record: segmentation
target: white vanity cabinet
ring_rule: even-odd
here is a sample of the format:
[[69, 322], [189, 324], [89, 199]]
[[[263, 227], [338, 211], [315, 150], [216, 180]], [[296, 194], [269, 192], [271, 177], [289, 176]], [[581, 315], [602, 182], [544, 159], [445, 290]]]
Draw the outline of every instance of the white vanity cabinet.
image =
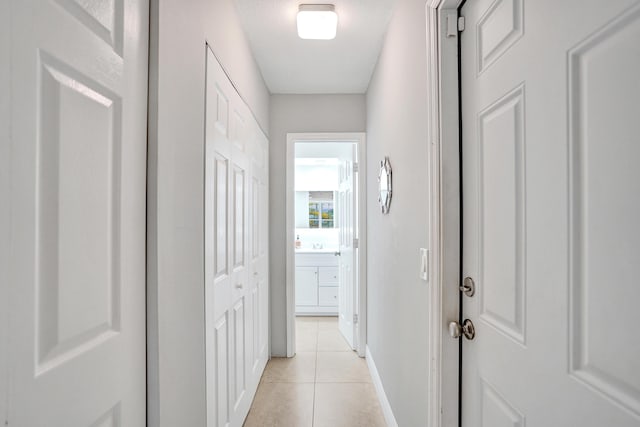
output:
[[338, 313], [338, 291], [339, 287], [338, 274], [338, 262], [334, 252], [317, 253], [309, 251], [310, 252], [296, 253], [295, 284], [296, 314], [334, 315]]

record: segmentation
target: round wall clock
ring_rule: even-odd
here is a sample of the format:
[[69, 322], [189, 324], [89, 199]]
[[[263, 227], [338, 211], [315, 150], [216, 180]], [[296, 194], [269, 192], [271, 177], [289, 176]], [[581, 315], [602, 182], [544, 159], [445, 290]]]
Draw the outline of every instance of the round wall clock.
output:
[[380, 162], [380, 168], [378, 177], [379, 185], [379, 195], [378, 200], [380, 204], [383, 215], [389, 212], [392, 194], [392, 171], [390, 162], [388, 156], [385, 156], [385, 160]]

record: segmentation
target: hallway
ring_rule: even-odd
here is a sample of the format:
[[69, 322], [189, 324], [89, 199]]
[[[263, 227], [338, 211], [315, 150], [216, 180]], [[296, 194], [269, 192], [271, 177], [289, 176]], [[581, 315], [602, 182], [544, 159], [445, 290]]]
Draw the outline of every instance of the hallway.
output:
[[[629, 327], [640, 324], [638, 269], [640, 262], [640, 167], [640, 0], [374, 0], [325, 2], [237, 0], [0, 0], [0, 393], [0, 427], [399, 427], [640, 427], [640, 342]], [[309, 17], [332, 26], [310, 37]]]
[[297, 317], [296, 322], [296, 356], [292, 358], [271, 358], [262, 377], [257, 393], [244, 426], [248, 427], [259, 426], [315, 427], [328, 426], [334, 427], [345, 426], [353, 427], [362, 426], [373, 427], [386, 425], [365, 360], [352, 351], [339, 333], [337, 317]]

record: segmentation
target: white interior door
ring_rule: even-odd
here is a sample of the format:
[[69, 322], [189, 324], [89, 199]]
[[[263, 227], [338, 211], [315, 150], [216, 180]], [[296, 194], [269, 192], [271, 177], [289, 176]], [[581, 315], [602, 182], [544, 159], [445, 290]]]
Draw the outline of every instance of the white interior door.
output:
[[339, 329], [351, 348], [355, 349], [355, 331], [354, 318], [356, 298], [355, 299], [357, 266], [356, 259], [356, 251], [354, 247], [354, 241], [356, 225], [357, 190], [354, 181], [355, 143], [351, 149], [340, 155], [339, 184], [337, 212], [339, 231], [339, 294], [338, 299]]
[[10, 205], [9, 302], [9, 369], [11, 380], [8, 422], [9, 426], [144, 426], [146, 413], [145, 322], [146, 142], [148, 3], [143, 0], [124, 1], [16, 0], [10, 2], [11, 44], [10, 62], [11, 72], [11, 135], [9, 196], [2, 202]]
[[249, 360], [247, 364], [249, 383], [256, 384], [259, 380], [269, 357], [268, 350], [268, 320], [269, 316], [268, 307], [269, 302], [268, 277], [268, 262], [267, 249], [269, 220], [268, 215], [268, 139], [262, 132], [255, 121], [251, 118], [247, 124], [247, 133], [249, 141], [249, 150], [251, 158], [251, 181], [249, 211], [250, 218], [250, 265], [248, 313], [247, 355]]
[[207, 48], [205, 208], [205, 280], [206, 346], [208, 426], [241, 426], [248, 411], [267, 359], [267, 323], [268, 285], [266, 227], [265, 217], [267, 198], [267, 142], [246, 105], [242, 101], [212, 52]]
[[640, 228], [637, 221], [640, 208], [640, 119], [640, 4], [637, 0], [581, 1], [468, 0], [462, 11], [467, 27], [461, 34], [463, 151], [463, 275], [476, 281], [476, 295], [463, 298], [463, 317], [474, 322], [476, 337], [463, 343], [462, 393], [462, 426], [528, 426], [632, 427], [640, 425], [640, 343], [632, 329], [639, 323], [637, 269], [640, 264]]

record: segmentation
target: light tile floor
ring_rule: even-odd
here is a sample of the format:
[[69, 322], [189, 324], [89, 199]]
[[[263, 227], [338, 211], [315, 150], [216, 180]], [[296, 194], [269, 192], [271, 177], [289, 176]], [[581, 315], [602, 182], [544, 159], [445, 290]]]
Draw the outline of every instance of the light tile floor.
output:
[[338, 330], [337, 317], [297, 317], [296, 322], [296, 356], [292, 358], [272, 358], [267, 365], [244, 426], [252, 427], [385, 427], [386, 425], [365, 360], [352, 351]]

